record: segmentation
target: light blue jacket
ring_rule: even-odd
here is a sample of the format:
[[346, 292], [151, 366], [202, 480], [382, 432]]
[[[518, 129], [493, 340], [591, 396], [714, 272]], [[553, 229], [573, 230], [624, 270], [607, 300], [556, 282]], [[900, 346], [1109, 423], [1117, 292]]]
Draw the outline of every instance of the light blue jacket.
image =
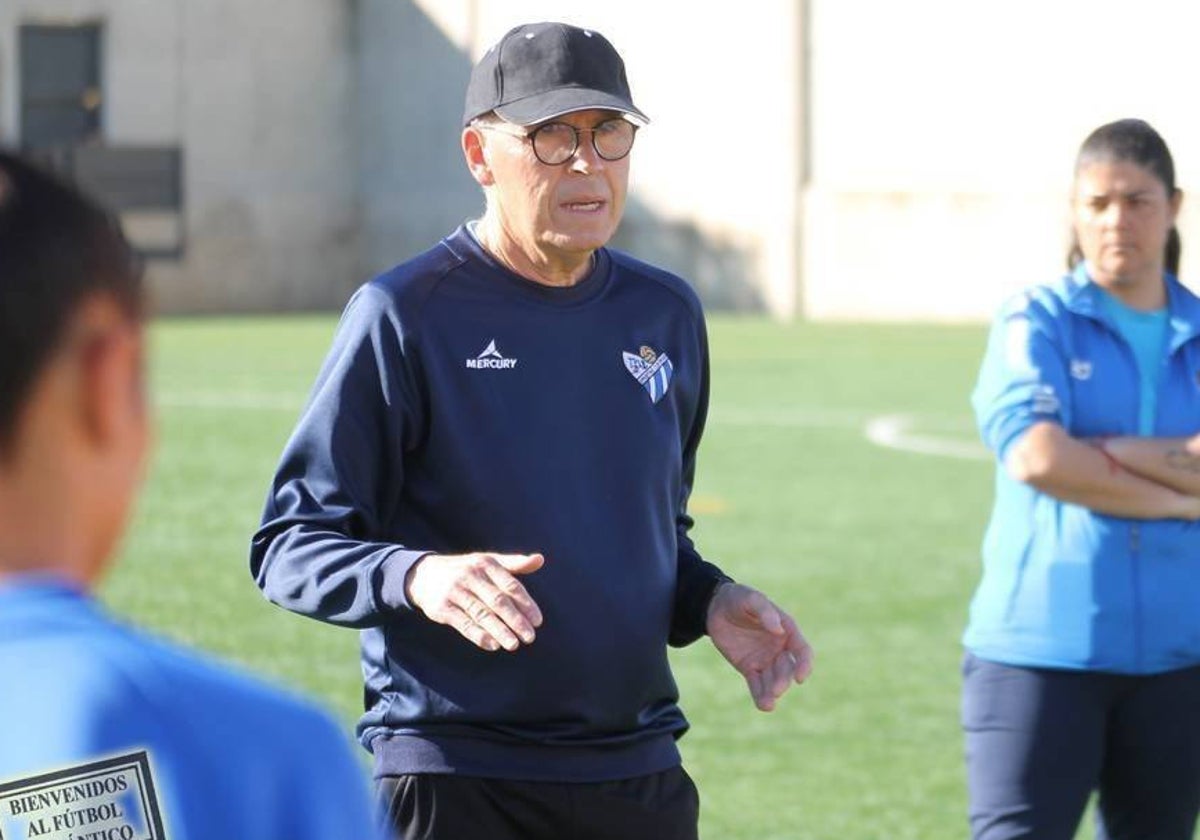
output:
[[[1200, 524], [1174, 520], [1139, 521], [1105, 515], [1054, 498], [1010, 477], [1002, 465], [1009, 448], [1034, 422], [1058, 422], [1074, 438], [1138, 434], [1139, 380], [1133, 352], [1104, 311], [1101, 289], [1091, 281], [1082, 265], [1056, 283], [1030, 288], [1006, 303], [995, 320], [972, 402], [984, 442], [997, 456], [994, 508], [983, 546], [983, 576], [972, 603], [964, 645], [979, 657], [1007, 664], [1139, 674], [1160, 672], [1200, 664]], [[1200, 299], [1167, 274], [1169, 321], [1154, 436], [1186, 436], [1200, 429]]]

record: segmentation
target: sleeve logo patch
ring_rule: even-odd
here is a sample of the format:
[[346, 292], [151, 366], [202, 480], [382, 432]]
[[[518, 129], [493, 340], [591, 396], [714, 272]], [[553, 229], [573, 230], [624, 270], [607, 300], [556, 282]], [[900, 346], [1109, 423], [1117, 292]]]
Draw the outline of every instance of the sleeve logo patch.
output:
[[0, 784], [0, 840], [162, 840], [166, 837], [147, 752], [139, 751], [94, 762]]
[[1061, 403], [1053, 388], [1048, 385], [1040, 385], [1033, 391], [1031, 410], [1034, 414], [1057, 415], [1061, 409]]
[[643, 345], [637, 354], [622, 351], [622, 357], [625, 367], [630, 374], [645, 389], [653, 403], [659, 402], [668, 390], [673, 374], [673, 366], [666, 353], [656, 353], [651, 347]]

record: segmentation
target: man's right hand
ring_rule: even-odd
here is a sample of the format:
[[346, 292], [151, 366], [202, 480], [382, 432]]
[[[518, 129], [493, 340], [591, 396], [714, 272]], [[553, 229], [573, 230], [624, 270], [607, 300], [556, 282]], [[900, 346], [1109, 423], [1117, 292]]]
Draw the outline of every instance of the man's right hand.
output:
[[516, 576], [531, 573], [542, 567], [545, 558], [540, 554], [515, 554], [473, 553], [464, 555], [427, 554], [409, 569], [405, 587], [409, 602], [433, 621], [450, 626], [484, 651], [517, 650], [521, 643], [529, 644], [534, 641], [536, 628], [542, 624], [542, 612]]

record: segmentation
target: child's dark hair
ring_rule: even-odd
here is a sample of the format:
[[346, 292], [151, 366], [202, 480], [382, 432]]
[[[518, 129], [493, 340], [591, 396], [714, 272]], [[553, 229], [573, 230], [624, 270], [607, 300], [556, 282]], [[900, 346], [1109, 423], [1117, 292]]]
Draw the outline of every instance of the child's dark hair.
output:
[[79, 305], [95, 294], [109, 295], [135, 321], [143, 316], [143, 288], [140, 264], [113, 216], [75, 189], [16, 156], [0, 151], [0, 456], [10, 447], [20, 411], [40, 373], [58, 348]]

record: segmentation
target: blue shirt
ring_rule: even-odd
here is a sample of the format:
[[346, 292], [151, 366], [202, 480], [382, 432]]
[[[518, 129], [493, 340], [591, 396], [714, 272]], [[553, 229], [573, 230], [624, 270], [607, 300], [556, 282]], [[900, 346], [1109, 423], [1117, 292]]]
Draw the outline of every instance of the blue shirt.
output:
[[1139, 412], [1138, 433], [1144, 436], [1153, 436], [1157, 405], [1157, 395], [1163, 367], [1168, 315], [1166, 308], [1149, 311], [1135, 310], [1106, 290], [1101, 289], [1105, 312], [1117, 330], [1129, 345], [1137, 365], [1139, 376]]
[[[112, 620], [88, 596], [51, 579], [25, 578], [0, 583], [0, 790], [23, 779], [117, 755], [146, 751], [167, 834], [174, 840], [209, 840], [213, 838], [282, 838], [320, 840], [378, 837], [362, 771], [335, 723], [311, 705], [132, 630]], [[29, 815], [14, 814], [12, 806], [0, 809], [0, 831], [6, 839], [27, 836]]]
[[[1010, 477], [1003, 463], [1010, 447], [1036, 422], [1055, 422], [1076, 439], [1140, 433], [1142, 373], [1105, 301], [1105, 295], [1082, 266], [1056, 283], [1028, 288], [1005, 304], [994, 323], [972, 400], [983, 441], [996, 453], [995, 502], [983, 545], [983, 575], [972, 602], [964, 644], [979, 657], [1008, 664], [1131, 673], [1152, 673], [1200, 665], [1200, 524], [1171, 519], [1144, 521], [1108, 516], [1055, 498]], [[1200, 300], [1169, 274], [1165, 278], [1168, 315], [1153, 434], [1164, 437], [1194, 435], [1200, 427]]]
[[[434, 248], [368, 283], [350, 301], [307, 406], [283, 455], [251, 553], [251, 570], [270, 600], [313, 618], [360, 628], [367, 707], [358, 734], [375, 755], [377, 775], [423, 772], [581, 782], [628, 778], [660, 771], [680, 763], [675, 741], [687, 727], [667, 658], [668, 643], [685, 644], [704, 634], [707, 602], [723, 574], [700, 557], [688, 535], [692, 522], [686, 508], [708, 401], [708, 353], [703, 315], [696, 295], [682, 280], [616, 251], [600, 249], [592, 273], [572, 287], [550, 287], [526, 280], [497, 264], [463, 227]], [[429, 552], [455, 554], [481, 550], [545, 554], [545, 567], [521, 579], [545, 616], [535, 641], [513, 653], [481, 651], [451, 628], [434, 623], [406, 602], [403, 579], [415, 561]]]

